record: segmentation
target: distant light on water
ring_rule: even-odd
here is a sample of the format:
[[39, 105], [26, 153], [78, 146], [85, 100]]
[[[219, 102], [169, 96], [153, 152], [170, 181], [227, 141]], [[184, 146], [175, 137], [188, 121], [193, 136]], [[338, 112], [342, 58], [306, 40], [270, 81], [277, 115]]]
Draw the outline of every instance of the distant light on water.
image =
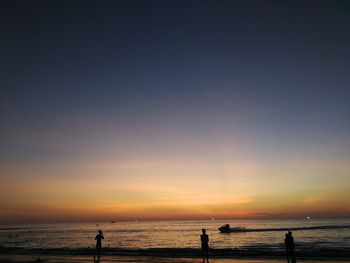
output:
[[[225, 249], [235, 247], [240, 251], [251, 254], [258, 253], [267, 246], [271, 247], [271, 254], [284, 252], [284, 248], [280, 245], [283, 239], [283, 234], [278, 231], [272, 231], [267, 234], [260, 232], [253, 232], [249, 234], [242, 234], [239, 238], [235, 238], [234, 234], [222, 234], [217, 230], [217, 226], [226, 223], [226, 221], [215, 219], [216, 223], [211, 224], [207, 222], [211, 218], [204, 220], [182, 221], [145, 221], [141, 220], [135, 225], [134, 220], [119, 223], [117, 219], [115, 225], [108, 222], [100, 223], [100, 228], [96, 228], [96, 224], [86, 223], [78, 223], [41, 225], [39, 224], [31, 226], [32, 232], [28, 232], [28, 226], [10, 225], [6, 227], [2, 226], [0, 241], [2, 248], [12, 248], [18, 246], [17, 242], [21, 242], [24, 252], [39, 248], [48, 253], [55, 251], [59, 248], [70, 248], [68, 249], [61, 249], [62, 253], [79, 253], [83, 247], [94, 248], [96, 231], [101, 229], [105, 235], [103, 244], [110, 248], [110, 252], [116, 252], [120, 249], [141, 250], [156, 248], [164, 248], [163, 252], [173, 256], [171, 248], [180, 249], [185, 254], [188, 248], [198, 249], [198, 232], [204, 225], [210, 235], [210, 239], [215, 245], [215, 249]], [[341, 231], [337, 229], [320, 229], [320, 231], [303, 231], [295, 232], [296, 240], [299, 244], [298, 251], [308, 251], [311, 246], [326, 250], [335, 249], [341, 246], [349, 256], [350, 250], [350, 228], [345, 228]], [[251, 229], [263, 228], [283, 228], [287, 226], [291, 228], [301, 227], [306, 218], [295, 220], [255, 220], [231, 219], [230, 224]], [[350, 225], [349, 219], [317, 219], [317, 224], [334, 226], [339, 225]], [[318, 256], [319, 250], [314, 250], [313, 255]], [[42, 236], [50, 236], [49, 241]], [[14, 226], [17, 230], [14, 236]], [[142, 232], [142, 238], [139, 237]]]

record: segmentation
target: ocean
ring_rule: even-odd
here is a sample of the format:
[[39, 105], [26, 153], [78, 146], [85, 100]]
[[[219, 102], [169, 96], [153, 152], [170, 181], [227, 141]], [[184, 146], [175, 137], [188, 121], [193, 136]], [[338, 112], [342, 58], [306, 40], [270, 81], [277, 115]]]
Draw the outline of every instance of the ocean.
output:
[[[321, 226], [331, 226], [350, 225], [350, 219], [301, 219], [295, 220], [209, 220], [187, 221], [168, 221], [97, 223], [36, 224], [28, 225], [0, 225], [0, 247], [2, 251], [16, 251], [20, 253], [52, 253], [81, 254], [92, 253], [95, 246], [95, 237], [99, 228], [104, 232], [103, 253], [108, 254], [147, 255], [176, 256], [194, 256], [200, 248], [200, 236], [202, 228], [206, 228], [209, 236], [212, 254], [223, 257], [264, 255], [269, 256], [284, 256], [284, 231], [278, 231], [231, 233], [220, 233], [218, 227], [228, 223], [233, 227], [240, 227], [250, 229], [290, 228]], [[350, 257], [350, 228], [321, 229], [293, 231], [294, 239], [297, 253], [306, 257]]]

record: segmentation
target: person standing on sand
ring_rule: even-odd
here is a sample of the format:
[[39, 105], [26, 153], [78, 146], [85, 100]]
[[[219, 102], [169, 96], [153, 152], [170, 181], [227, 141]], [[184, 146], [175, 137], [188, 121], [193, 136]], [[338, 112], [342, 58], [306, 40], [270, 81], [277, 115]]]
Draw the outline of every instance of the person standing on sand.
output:
[[102, 245], [102, 239], [104, 239], [104, 237], [102, 231], [103, 230], [98, 230], [98, 233], [95, 238], [96, 242], [96, 248], [94, 258], [95, 258], [97, 254], [99, 260], [100, 257], [100, 253]]
[[201, 247], [202, 251], [203, 263], [204, 263], [206, 258], [207, 262], [208, 263], [209, 263], [208, 255], [209, 249], [209, 237], [206, 233], [206, 231], [203, 227], [202, 231], [202, 235], [200, 236], [201, 240]]

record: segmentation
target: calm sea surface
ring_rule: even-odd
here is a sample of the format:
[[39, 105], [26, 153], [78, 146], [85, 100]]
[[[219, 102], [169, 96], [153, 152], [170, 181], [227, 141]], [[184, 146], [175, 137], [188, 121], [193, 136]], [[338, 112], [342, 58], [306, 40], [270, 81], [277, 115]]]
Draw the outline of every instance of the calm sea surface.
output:
[[[203, 227], [207, 229], [210, 239], [210, 246], [215, 249], [228, 248], [246, 249], [259, 247], [278, 250], [283, 249], [284, 232], [257, 232], [221, 234], [217, 228], [224, 224], [228, 223], [232, 226], [251, 228], [303, 227], [308, 226], [331, 225], [350, 225], [350, 219], [304, 220], [231, 220], [221, 221], [217, 220], [199, 221], [168, 221], [100, 223], [98, 226], [94, 223], [54, 224], [16, 225], [0, 225], [0, 243], [2, 248], [45, 249], [83, 249], [95, 247], [95, 237], [98, 229], [102, 229], [104, 234], [103, 246], [112, 248], [127, 249], [168, 248], [200, 248], [200, 241], [199, 236]], [[342, 248], [350, 251], [350, 228], [346, 229], [326, 229], [302, 231], [293, 231], [295, 242], [298, 248], [328, 249], [337, 248]]]

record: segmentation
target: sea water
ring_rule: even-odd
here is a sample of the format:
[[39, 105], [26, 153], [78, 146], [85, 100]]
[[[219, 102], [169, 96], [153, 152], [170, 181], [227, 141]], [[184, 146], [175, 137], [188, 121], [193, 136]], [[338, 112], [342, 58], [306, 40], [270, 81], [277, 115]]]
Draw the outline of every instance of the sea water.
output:
[[[284, 232], [255, 232], [223, 234], [218, 231], [218, 227], [228, 223], [233, 227], [258, 228], [287, 228], [329, 225], [350, 225], [350, 219], [321, 219], [317, 220], [311, 219], [291, 220], [214, 220], [184, 221], [142, 221], [106, 223], [100, 222], [88, 223], [13, 225], [0, 225], [0, 245], [2, 249], [8, 249], [19, 248], [23, 250], [40, 249], [41, 251], [48, 250], [56, 251], [61, 250], [81, 251], [94, 248], [97, 231], [101, 229], [104, 235], [103, 248], [121, 250], [168, 249], [196, 249], [200, 247], [200, 236], [202, 227], [206, 229], [210, 239], [210, 248], [215, 249], [257, 250], [262, 249], [270, 251], [284, 251]], [[296, 248], [302, 250], [317, 251], [338, 249], [350, 252], [350, 228], [343, 229], [326, 229], [293, 231]]]

